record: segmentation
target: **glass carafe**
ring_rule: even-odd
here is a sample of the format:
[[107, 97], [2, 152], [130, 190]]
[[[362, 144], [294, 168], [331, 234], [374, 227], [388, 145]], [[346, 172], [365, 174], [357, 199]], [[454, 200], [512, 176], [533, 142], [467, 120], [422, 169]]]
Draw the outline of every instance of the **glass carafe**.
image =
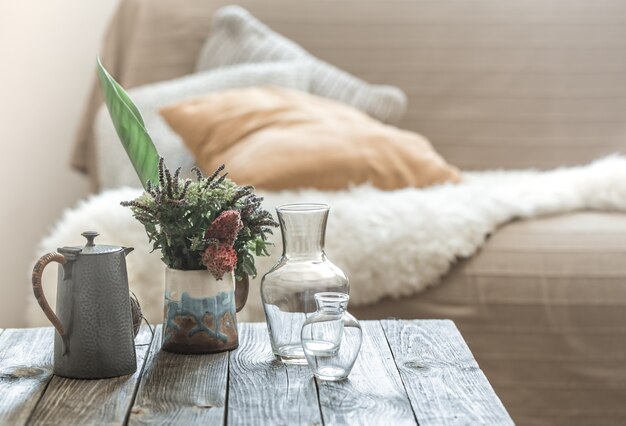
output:
[[282, 233], [283, 249], [282, 259], [262, 278], [261, 293], [273, 353], [283, 362], [290, 364], [307, 364], [301, 344], [301, 329], [308, 315], [316, 312], [315, 294], [321, 292], [334, 292], [349, 293], [348, 280], [343, 272], [328, 259], [324, 252], [325, 231], [330, 207], [324, 204], [287, 204], [276, 207]]

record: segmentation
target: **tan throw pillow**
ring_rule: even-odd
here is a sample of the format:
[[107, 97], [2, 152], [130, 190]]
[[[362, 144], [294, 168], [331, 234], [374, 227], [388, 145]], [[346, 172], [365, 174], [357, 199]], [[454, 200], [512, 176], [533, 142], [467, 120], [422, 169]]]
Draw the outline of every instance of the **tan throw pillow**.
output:
[[275, 190], [306, 188], [333, 190], [346, 188], [352, 184], [372, 183], [376, 187], [388, 190], [406, 187], [421, 187], [444, 182], [457, 182], [460, 178], [459, 172], [436, 153], [429, 142], [420, 135], [380, 123], [353, 107], [320, 97], [293, 90], [275, 87], [263, 87], [228, 90], [189, 100], [162, 108], [161, 113], [170, 126], [181, 136], [202, 170], [211, 174], [220, 164], [225, 164], [231, 178], [239, 184], [250, 184], [262, 189]]

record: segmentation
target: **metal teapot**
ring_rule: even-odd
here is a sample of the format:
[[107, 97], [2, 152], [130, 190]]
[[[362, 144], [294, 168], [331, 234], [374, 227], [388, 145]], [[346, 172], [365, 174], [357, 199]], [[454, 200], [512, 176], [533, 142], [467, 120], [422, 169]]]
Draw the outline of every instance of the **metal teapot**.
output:
[[[87, 240], [86, 246], [64, 247], [42, 256], [34, 266], [32, 280], [34, 294], [47, 317], [56, 329], [54, 344], [54, 373], [63, 377], [88, 379], [112, 377], [134, 373], [137, 369], [128, 281], [125, 256], [134, 248], [106, 245], [95, 245], [94, 240], [98, 233], [90, 231], [81, 233]], [[45, 298], [42, 286], [42, 272], [51, 261], [59, 262], [57, 294], [57, 314], [53, 312]]]

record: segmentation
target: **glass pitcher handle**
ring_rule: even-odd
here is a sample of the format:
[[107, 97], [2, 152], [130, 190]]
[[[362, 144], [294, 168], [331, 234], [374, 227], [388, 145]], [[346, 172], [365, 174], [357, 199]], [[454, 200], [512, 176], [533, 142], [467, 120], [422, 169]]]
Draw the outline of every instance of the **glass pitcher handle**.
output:
[[43, 291], [42, 284], [42, 275], [45, 267], [52, 261], [57, 262], [63, 265], [67, 263], [67, 260], [65, 256], [56, 252], [52, 252], [41, 257], [34, 266], [32, 276], [32, 285], [34, 294], [40, 306], [65, 343], [66, 337], [66, 333], [61, 322], [48, 303]]

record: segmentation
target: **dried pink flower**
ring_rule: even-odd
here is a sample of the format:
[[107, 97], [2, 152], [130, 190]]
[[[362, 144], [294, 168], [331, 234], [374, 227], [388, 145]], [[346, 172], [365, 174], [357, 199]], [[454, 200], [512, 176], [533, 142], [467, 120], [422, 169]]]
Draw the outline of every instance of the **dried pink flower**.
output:
[[221, 243], [217, 245], [209, 245], [204, 252], [202, 258], [202, 263], [206, 266], [208, 271], [218, 280], [222, 279], [224, 274], [232, 272], [236, 266], [237, 262], [237, 254], [232, 245]]
[[239, 211], [235, 210], [228, 210], [222, 212], [211, 224], [205, 233], [205, 239], [215, 239], [222, 243], [232, 246], [236, 239], [238, 234], [243, 227], [243, 225]]

